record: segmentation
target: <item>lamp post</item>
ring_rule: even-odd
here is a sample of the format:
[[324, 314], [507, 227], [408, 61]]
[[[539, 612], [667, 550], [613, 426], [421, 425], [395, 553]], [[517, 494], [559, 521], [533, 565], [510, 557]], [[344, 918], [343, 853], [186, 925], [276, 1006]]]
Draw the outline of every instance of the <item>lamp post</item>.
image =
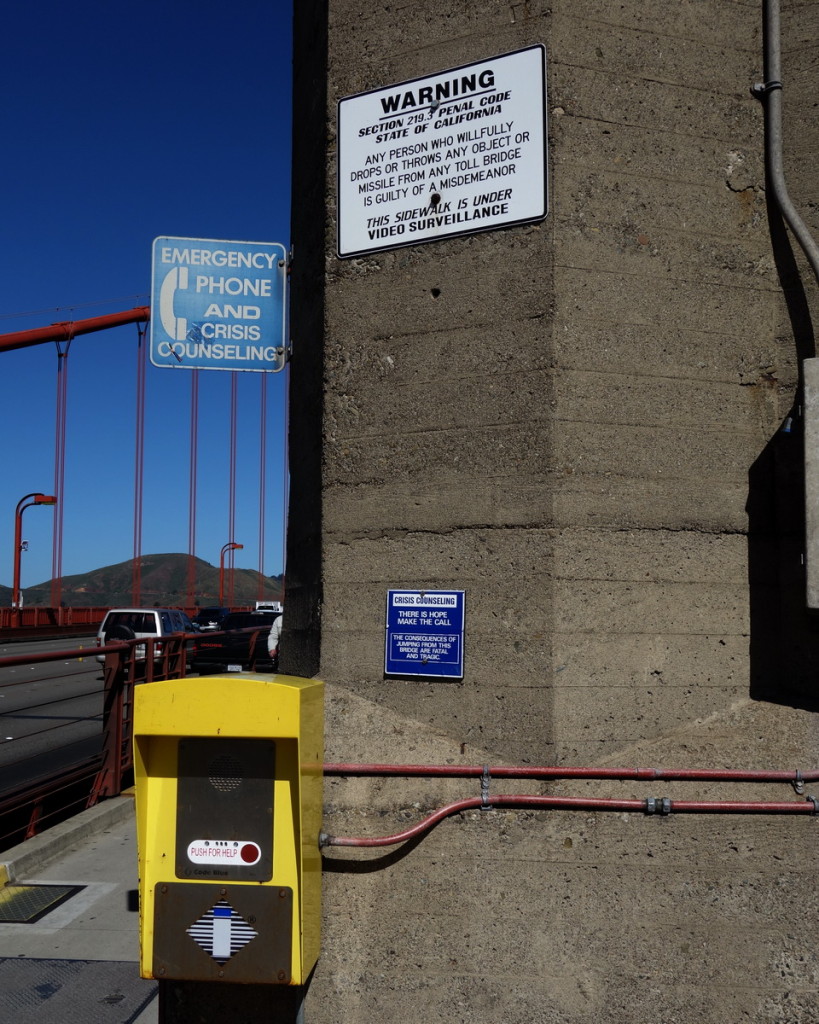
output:
[[243, 545], [238, 543], [229, 542], [222, 546], [220, 557], [219, 593], [219, 600], [220, 606], [224, 606], [224, 561], [226, 552], [241, 549], [243, 549]]
[[46, 495], [40, 492], [33, 492], [23, 497], [16, 506], [15, 521], [14, 553], [12, 599], [12, 608], [20, 611], [22, 604], [20, 581], [21, 565], [21, 554], [23, 549], [22, 534], [22, 514], [25, 509], [34, 505], [54, 505], [58, 502], [55, 496]]

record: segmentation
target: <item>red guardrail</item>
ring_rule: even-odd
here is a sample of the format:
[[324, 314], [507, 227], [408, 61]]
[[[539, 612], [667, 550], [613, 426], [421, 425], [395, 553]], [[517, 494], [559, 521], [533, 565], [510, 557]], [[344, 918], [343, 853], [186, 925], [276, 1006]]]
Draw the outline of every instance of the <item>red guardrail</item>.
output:
[[59, 629], [71, 626], [99, 626], [109, 606], [83, 607], [62, 607], [58, 608], [31, 606], [17, 610], [7, 607], [0, 608], [0, 630], [40, 630], [44, 627], [55, 627]]
[[[116, 795], [129, 783], [133, 760], [133, 688], [135, 684], [185, 676], [188, 635], [178, 634], [162, 638], [161, 652], [154, 658], [155, 640], [149, 638], [114, 643], [99, 647], [0, 657], [0, 693], [3, 697], [0, 723], [8, 734], [2, 746], [0, 802], [0, 849], [5, 849], [107, 797]], [[55, 661], [68, 664], [60, 679], [81, 678], [81, 688], [68, 698], [64, 693], [46, 694], [53, 677], [37, 669]], [[102, 678], [77, 664], [103, 654]], [[84, 740], [78, 742], [71, 729], [79, 723], [91, 724]], [[23, 677], [1, 671], [22, 666], [32, 670]]]
[[[110, 606], [67, 607], [56, 608], [36, 606], [25, 607], [19, 610], [8, 607], [0, 607], [0, 639], [6, 639], [43, 636], [49, 633], [56, 636], [66, 632], [78, 632], [96, 633], [104, 617]], [[199, 607], [176, 606], [192, 618], [200, 611]], [[233, 611], [253, 611], [252, 606], [235, 605]]]

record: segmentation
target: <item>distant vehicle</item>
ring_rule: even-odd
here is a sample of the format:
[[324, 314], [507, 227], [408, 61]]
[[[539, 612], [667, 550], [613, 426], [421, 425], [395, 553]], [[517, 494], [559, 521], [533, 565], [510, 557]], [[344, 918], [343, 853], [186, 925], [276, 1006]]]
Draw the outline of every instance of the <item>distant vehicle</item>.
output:
[[[157, 638], [177, 633], [196, 633], [195, 629], [189, 617], [179, 609], [155, 608], [122, 608], [108, 610], [97, 634], [97, 646], [104, 646], [108, 643], [118, 640], [123, 641], [148, 638]], [[141, 660], [145, 658], [145, 645], [138, 645], [135, 649], [135, 657]], [[161, 644], [154, 644], [155, 658], [161, 655]], [[96, 655], [97, 661], [104, 663], [105, 655]]]
[[282, 602], [276, 601], [257, 601], [255, 605], [256, 612], [257, 611], [276, 614], [282, 614], [284, 609]]
[[[194, 640], [190, 658], [190, 669], [203, 675], [218, 672], [238, 672], [250, 670], [262, 672], [275, 672], [278, 668], [277, 659], [271, 659], [268, 649], [268, 638], [274, 618], [268, 611], [261, 610], [250, 612], [233, 612], [224, 619], [218, 632], [207, 636], [201, 635]], [[255, 626], [257, 633], [239, 632]]]
[[219, 629], [223, 620], [230, 613], [230, 609], [226, 607], [208, 607], [200, 610], [192, 619], [193, 625], [201, 631], [215, 630]]

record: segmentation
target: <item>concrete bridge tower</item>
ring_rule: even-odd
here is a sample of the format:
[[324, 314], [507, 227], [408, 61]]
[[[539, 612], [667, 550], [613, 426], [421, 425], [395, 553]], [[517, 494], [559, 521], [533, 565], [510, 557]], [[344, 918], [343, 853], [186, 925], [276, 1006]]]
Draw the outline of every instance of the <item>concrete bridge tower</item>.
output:
[[[764, 76], [760, 6], [719, 0], [669, 4], [656, 0], [519, 2], [300, 0], [295, 6], [291, 450], [292, 473], [283, 670], [326, 680], [328, 760], [402, 763], [771, 769], [811, 767], [816, 760], [816, 624], [805, 604], [800, 363], [814, 350], [815, 283], [766, 195], [763, 107], [749, 89]], [[391, 854], [327, 851], [323, 952], [306, 1002], [309, 1024], [541, 1024], [709, 1024], [819, 1021], [814, 821], [809, 817], [477, 810], [443, 822], [414, 848]], [[385, 670], [386, 593], [464, 591], [463, 675], [454, 679]], [[816, 5], [790, 3], [783, 12], [786, 168], [790, 190], [813, 229], [816, 224]], [[445, 801], [479, 792], [476, 782], [411, 778], [327, 781], [328, 832], [357, 835], [396, 832]], [[787, 785], [570, 780], [505, 784], [506, 791], [691, 800], [804, 800]], [[509, 54], [545, 53], [545, 93], [532, 69], [507, 74]], [[547, 155], [515, 137], [533, 129], [543, 100]], [[539, 158], [548, 178], [548, 213], [538, 217], [536, 168]], [[382, 107], [377, 118], [363, 122], [351, 98], [365, 94]], [[463, 86], [462, 79], [489, 67], [496, 77]], [[484, 223], [455, 217], [487, 206]], [[441, 149], [418, 143], [452, 136]]]

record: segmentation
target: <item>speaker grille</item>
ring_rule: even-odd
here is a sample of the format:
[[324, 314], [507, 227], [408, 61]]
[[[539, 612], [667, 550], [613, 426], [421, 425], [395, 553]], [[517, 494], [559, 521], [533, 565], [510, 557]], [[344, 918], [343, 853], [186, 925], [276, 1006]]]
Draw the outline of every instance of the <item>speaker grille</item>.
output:
[[219, 791], [224, 792], [233, 791], [240, 787], [245, 776], [244, 766], [239, 760], [229, 755], [219, 755], [209, 763], [209, 777], [212, 786]]

